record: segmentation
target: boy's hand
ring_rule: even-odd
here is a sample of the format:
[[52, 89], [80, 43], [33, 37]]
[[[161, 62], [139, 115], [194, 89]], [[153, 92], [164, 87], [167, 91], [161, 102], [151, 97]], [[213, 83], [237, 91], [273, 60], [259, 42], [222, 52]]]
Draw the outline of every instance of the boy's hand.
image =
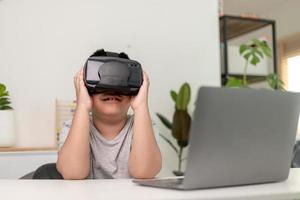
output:
[[92, 102], [91, 98], [88, 93], [86, 86], [84, 85], [83, 76], [83, 68], [81, 68], [80, 71], [78, 71], [74, 77], [74, 84], [76, 91], [76, 97], [77, 107], [84, 107], [88, 112], [91, 111], [92, 107]]
[[149, 84], [150, 84], [148, 76], [144, 70], [143, 72], [143, 82], [137, 95], [138, 96], [133, 96], [131, 100], [131, 106], [134, 111], [142, 107], [147, 108], [148, 104], [148, 94]]

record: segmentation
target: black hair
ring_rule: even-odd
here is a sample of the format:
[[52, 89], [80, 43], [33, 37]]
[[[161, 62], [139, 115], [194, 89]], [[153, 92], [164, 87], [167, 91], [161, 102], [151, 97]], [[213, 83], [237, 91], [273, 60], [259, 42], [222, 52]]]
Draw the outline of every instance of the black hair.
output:
[[97, 56], [104, 56], [117, 57], [126, 59], [130, 59], [128, 55], [125, 53], [124, 52], [118, 53], [106, 51], [103, 49], [99, 49], [93, 53], [90, 57]]

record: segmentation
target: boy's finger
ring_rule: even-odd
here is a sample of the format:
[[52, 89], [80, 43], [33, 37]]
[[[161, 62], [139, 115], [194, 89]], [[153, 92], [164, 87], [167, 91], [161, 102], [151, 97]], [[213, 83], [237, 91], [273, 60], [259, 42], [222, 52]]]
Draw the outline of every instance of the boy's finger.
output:
[[74, 78], [75, 83], [76, 81], [76, 80], [80, 71], [79, 71], [75, 73]]
[[80, 79], [81, 78], [77, 77], [76, 83], [79, 90], [80, 90]]
[[76, 84], [78, 91], [80, 89], [80, 85], [79, 78], [80, 71], [78, 71], [76, 75]]
[[76, 78], [74, 76], [73, 82], [75, 89], [77, 89], [76, 80]]
[[75, 77], [77, 77], [80, 72], [80, 70], [79, 70], [75, 73]]
[[75, 77], [74, 75], [73, 80], [74, 86], [76, 82], [76, 75]]
[[82, 68], [79, 75], [79, 79], [80, 85], [81, 87], [85, 87], [83, 79], [83, 68]]
[[80, 71], [79, 75], [80, 81], [83, 81], [83, 67]]
[[77, 84], [78, 74], [79, 72], [80, 71], [76, 72], [75, 76], [73, 78], [74, 85], [77, 90]]
[[148, 86], [150, 84], [148, 74], [147, 75], [146, 71], [143, 70], [143, 81], [145, 84], [146, 82]]

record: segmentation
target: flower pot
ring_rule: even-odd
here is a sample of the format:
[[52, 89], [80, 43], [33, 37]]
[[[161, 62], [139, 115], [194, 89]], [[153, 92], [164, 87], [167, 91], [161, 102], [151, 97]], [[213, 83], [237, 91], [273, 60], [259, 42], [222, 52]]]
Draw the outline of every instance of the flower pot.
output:
[[0, 110], [0, 147], [10, 147], [15, 145], [16, 136], [15, 135], [14, 119], [14, 115], [13, 110]]

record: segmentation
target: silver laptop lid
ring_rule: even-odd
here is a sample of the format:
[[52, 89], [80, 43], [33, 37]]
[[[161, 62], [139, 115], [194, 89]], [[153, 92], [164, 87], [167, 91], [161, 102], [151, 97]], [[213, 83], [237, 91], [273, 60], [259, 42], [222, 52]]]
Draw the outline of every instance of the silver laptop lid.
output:
[[291, 162], [292, 151], [296, 133], [300, 107], [300, 98], [299, 94], [287, 92], [273, 91], [262, 89], [242, 89], [224, 88], [202, 87], [199, 91], [191, 129], [189, 154], [184, 183], [184, 188], [203, 188], [279, 181], [286, 179], [288, 175]]

